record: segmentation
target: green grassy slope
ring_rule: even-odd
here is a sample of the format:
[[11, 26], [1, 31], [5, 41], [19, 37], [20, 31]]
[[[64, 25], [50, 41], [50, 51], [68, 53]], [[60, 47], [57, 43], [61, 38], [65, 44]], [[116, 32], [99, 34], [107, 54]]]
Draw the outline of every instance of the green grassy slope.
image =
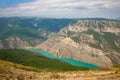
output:
[[11, 49], [7, 50], [0, 50], [0, 59], [3, 60], [13, 62], [19, 64], [21, 64], [27, 66], [33, 67], [44, 70], [53, 71], [59, 71], [57, 70], [63, 71], [78, 70], [85, 70], [88, 68], [85, 68], [73, 66], [67, 63], [59, 61], [60, 60], [52, 59], [48, 58], [36, 53], [31, 52], [26, 50], [14, 50]]

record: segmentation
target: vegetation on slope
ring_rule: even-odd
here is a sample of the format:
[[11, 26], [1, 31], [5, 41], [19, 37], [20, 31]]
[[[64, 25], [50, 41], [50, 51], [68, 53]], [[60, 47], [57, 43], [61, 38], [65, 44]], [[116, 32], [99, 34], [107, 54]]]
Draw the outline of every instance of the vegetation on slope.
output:
[[[85, 33], [92, 35], [91, 34], [93, 35], [95, 40], [99, 42], [99, 44], [90, 44], [91, 47], [97, 48], [101, 49], [101, 48], [100, 44], [104, 44], [103, 41], [103, 40], [106, 41], [107, 44], [105, 46], [110, 48], [108, 49], [112, 49], [118, 52], [120, 52], [120, 48], [117, 46], [116, 46], [115, 42], [118, 42], [116, 40], [120, 39], [119, 38], [119, 36], [117, 36], [113, 33], [107, 32], [103, 32], [101, 36], [101, 33], [99, 33], [93, 30], [87, 30]], [[102, 49], [105, 50], [105, 49], [106, 48]]]
[[4, 39], [10, 36], [15, 36], [30, 37], [37, 38], [41, 38], [41, 37], [45, 32], [46, 34], [47, 35], [52, 32], [56, 32], [61, 31], [59, 30], [63, 28], [73, 21], [75, 20], [69, 19], [50, 19], [44, 18], [46, 19], [40, 18], [32, 18], [16, 17], [11, 17], [9, 18], [0, 18], [0, 29], [1, 27], [0, 32], [0, 39]]
[[51, 72], [41, 71], [38, 69], [37, 69], [30, 67], [17, 64], [6, 61], [0, 60], [0, 79], [3, 80], [40, 80], [38, 79], [47, 80], [95, 80], [93, 79], [100, 80], [119, 80], [120, 78], [120, 67], [119, 65], [114, 67], [112, 67], [105, 69], [96, 70], [82, 71], [74, 71], [58, 72], [60, 71], [56, 72]]
[[21, 65], [14, 63], [8, 61], [0, 60], [0, 80], [12, 80], [10, 79], [15, 80], [27, 80], [25, 79], [30, 80], [35, 76], [36, 72], [38, 73], [41, 71], [38, 69], [26, 66]]
[[115, 41], [118, 40], [119, 36], [114, 35], [116, 34], [110, 33], [104, 33], [103, 37], [108, 43], [111, 49], [112, 47], [112, 49], [117, 51], [120, 52], [120, 49], [117, 45], [116, 47]]
[[85, 70], [88, 68], [85, 68], [73, 66], [67, 63], [59, 61], [60, 60], [52, 59], [48, 58], [43, 56], [36, 53], [31, 52], [26, 50], [14, 50], [11, 49], [7, 50], [0, 50], [0, 59], [3, 60], [12, 62], [20, 64], [27, 66], [29, 66], [44, 70], [49, 70], [47, 71], [51, 70], [50, 71], [54, 70], [52, 71], [59, 70], [63, 71], [78, 70]]
[[[24, 46], [26, 46], [24, 43], [25, 42], [27, 42], [27, 46], [31, 47], [31, 46], [33, 47], [45, 40], [46, 40], [51, 33], [55, 33], [59, 31], [63, 28], [67, 26], [70, 23], [74, 21], [74, 19], [52, 19], [46, 18], [32, 17], [26, 18], [28, 17], [6, 17], [8, 18], [2, 17], [4, 18], [0, 18], [0, 42], [2, 46], [2, 49], [6, 49], [13, 48], [17, 49], [19, 48], [23, 49]], [[21, 41], [21, 44], [23, 44], [23, 46], [14, 46], [12, 45], [16, 45], [19, 43], [14, 43], [15, 41]], [[16, 37], [20, 39], [18, 39], [16, 40]], [[11, 44], [10, 42], [11, 40]], [[14, 47], [11, 47], [12, 46]]]

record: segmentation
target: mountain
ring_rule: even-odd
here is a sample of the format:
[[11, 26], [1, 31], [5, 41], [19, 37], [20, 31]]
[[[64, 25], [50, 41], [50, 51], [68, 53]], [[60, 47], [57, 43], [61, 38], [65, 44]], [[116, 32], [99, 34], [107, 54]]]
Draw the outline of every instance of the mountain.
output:
[[46, 18], [32, 17], [28, 18], [24, 17], [9, 17], [3, 18], [5, 17], [1, 18], [0, 19], [0, 49], [5, 48], [3, 49], [15, 48], [19, 49], [29, 47], [33, 47], [47, 39], [49, 36], [59, 31], [66, 26], [73, 21], [75, 20], [69, 19], [54, 19]]
[[107, 19], [101, 18], [94, 18], [74, 19], [59, 19], [49, 18], [29, 17], [3, 17], [5, 18], [0, 18], [0, 49], [11, 49], [9, 48], [17, 49], [21, 49], [35, 47], [33, 48], [41, 49], [48, 52], [52, 53], [52, 54], [60, 57], [71, 58], [84, 62], [96, 65], [102, 67], [112, 66], [113, 65], [120, 64], [120, 21]]
[[53, 36], [52, 36], [48, 39], [39, 45], [36, 46], [36, 48], [41, 49], [54, 54], [55, 55], [62, 57], [71, 58], [85, 62], [89, 63], [102, 67], [112, 66], [115, 65], [120, 64], [120, 23], [119, 21], [111, 20], [77, 20], [77, 21], [68, 25], [69, 26], [62, 29], [57, 33]]

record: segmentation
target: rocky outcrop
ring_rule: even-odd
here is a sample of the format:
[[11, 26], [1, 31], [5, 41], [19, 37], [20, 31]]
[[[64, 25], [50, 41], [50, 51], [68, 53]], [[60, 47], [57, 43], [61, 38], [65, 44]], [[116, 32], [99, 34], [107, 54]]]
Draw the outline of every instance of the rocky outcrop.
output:
[[[72, 24], [71, 24], [66, 28], [63, 29], [55, 35], [51, 37], [47, 40], [41, 44], [36, 47], [36, 48], [45, 50], [46, 51], [53, 53], [53, 54], [61, 57], [65, 57], [72, 58], [85, 62], [97, 65], [103, 67], [119, 64], [120, 64], [120, 44], [120, 36], [119, 38], [120, 30], [120, 22], [114, 21], [107, 21], [85, 20], [78, 20], [76, 23]], [[115, 56], [112, 56], [113, 55]]]
[[2, 41], [0, 39], [0, 49], [4, 48], [3, 47]]
[[1, 40], [0, 43], [0, 49], [10, 49], [8, 48], [13, 49], [21, 49], [28, 48], [36, 46], [36, 45], [41, 43], [42, 41], [43, 40], [36, 39], [32, 40], [31, 38], [31, 40], [27, 40], [23, 38], [17, 37], [18, 36], [14, 37], [9, 37], [4, 40]]

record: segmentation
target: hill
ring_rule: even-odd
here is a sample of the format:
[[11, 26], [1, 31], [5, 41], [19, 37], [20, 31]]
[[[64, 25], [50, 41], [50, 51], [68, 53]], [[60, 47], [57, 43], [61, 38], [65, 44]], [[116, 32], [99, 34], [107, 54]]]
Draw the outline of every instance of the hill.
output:
[[97, 70], [81, 71], [67, 71], [63, 72], [59, 71], [55, 72], [54, 71], [50, 72], [46, 71], [41, 71], [41, 70], [30, 67], [17, 64], [6, 61], [0, 60], [0, 79], [3, 80], [11, 80], [9, 79], [14, 80], [41, 80], [39, 79], [46, 80], [119, 80], [120, 78], [120, 66], [110, 67], [106, 69]]
[[64, 71], [79, 70], [87, 70], [87, 68], [73, 66], [69, 64], [58, 60], [45, 57], [37, 53], [32, 52], [25, 50], [14, 50], [10, 49], [8, 50], [0, 50], [0, 60], [10, 61], [11, 62], [19, 64], [26, 66], [28, 66], [36, 68], [43, 70], [50, 71]]

